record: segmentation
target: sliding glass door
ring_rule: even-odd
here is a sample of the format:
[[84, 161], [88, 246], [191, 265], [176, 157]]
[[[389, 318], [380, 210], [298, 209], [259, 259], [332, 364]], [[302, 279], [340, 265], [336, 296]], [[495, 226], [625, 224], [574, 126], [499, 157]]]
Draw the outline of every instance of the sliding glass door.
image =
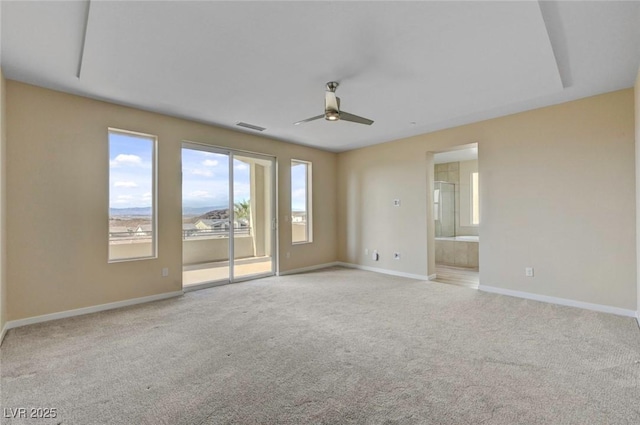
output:
[[274, 162], [273, 158], [262, 158], [237, 154], [233, 159], [233, 191], [236, 233], [234, 238], [233, 275], [235, 280], [255, 275], [274, 274], [273, 247], [274, 243], [273, 208], [274, 203], [272, 198], [273, 188]]
[[275, 274], [274, 248], [275, 244], [274, 215], [275, 160], [271, 157], [231, 151], [193, 143], [184, 143], [182, 151], [183, 231], [183, 285], [185, 289], [209, 286]]

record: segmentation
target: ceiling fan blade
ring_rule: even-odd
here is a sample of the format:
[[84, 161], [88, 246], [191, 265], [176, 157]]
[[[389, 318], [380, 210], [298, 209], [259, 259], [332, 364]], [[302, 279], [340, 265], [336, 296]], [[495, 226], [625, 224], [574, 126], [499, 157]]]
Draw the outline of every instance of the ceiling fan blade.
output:
[[296, 125], [323, 118], [329, 121], [334, 121], [343, 120], [361, 124], [370, 125], [375, 121], [363, 117], [340, 111], [340, 99], [336, 96], [335, 92], [339, 84], [338, 82], [330, 82], [326, 84], [327, 89], [325, 95], [325, 114], [310, 118], [294, 123]]
[[371, 125], [374, 121], [369, 119], [358, 116], [342, 111], [340, 113], [340, 120], [348, 121], [367, 125]]
[[329, 91], [325, 92], [325, 110], [335, 111], [339, 111], [339, 104], [335, 93], [333, 92]]
[[323, 114], [321, 115], [320, 115], [303, 120], [299, 121], [294, 123], [294, 125], [298, 125], [304, 123], [319, 119], [323, 118], [326, 116]]

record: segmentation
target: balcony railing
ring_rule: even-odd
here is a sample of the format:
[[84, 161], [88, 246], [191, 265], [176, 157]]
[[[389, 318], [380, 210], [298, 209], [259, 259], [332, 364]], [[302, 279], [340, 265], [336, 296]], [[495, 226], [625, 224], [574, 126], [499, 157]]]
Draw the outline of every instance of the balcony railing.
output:
[[[228, 237], [229, 232], [228, 229], [208, 229], [204, 230], [196, 229], [191, 229], [187, 230], [183, 230], [183, 239], [190, 239], [208, 237], [210, 238], [213, 237], [223, 238]], [[251, 235], [251, 228], [248, 226], [245, 227], [238, 227], [233, 229], [233, 235]]]
[[[145, 242], [149, 242], [152, 237], [151, 232], [144, 232], [129, 231], [125, 232], [109, 232], [109, 239], [110, 243], [124, 243]], [[182, 236], [183, 240], [189, 239], [208, 238], [227, 238], [229, 233], [227, 229], [190, 229], [188, 230], [182, 230]], [[251, 235], [251, 228], [247, 226], [243, 227], [234, 228], [233, 231], [234, 236], [239, 235]]]

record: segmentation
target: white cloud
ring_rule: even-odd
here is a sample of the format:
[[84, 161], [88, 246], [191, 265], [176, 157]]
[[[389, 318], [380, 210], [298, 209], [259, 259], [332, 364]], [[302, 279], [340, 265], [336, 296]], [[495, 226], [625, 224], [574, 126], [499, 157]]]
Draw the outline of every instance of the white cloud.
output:
[[198, 190], [191, 192], [189, 194], [190, 197], [195, 198], [208, 198], [212, 197], [208, 191]]
[[202, 163], [204, 166], [213, 167], [217, 166], [220, 163], [216, 160], [212, 160], [208, 159], [202, 162]]
[[141, 199], [144, 201], [150, 200], [152, 199], [152, 195], [151, 192], [147, 192], [143, 194]]
[[248, 183], [236, 182], [234, 184], [234, 198], [237, 200], [246, 200], [250, 198], [250, 186]]
[[210, 170], [194, 169], [191, 172], [191, 174], [196, 175], [208, 177], [211, 177], [213, 174]]
[[133, 199], [133, 196], [129, 195], [119, 195], [117, 198], [117, 199], [122, 201], [123, 200], [128, 200]]
[[114, 187], [133, 188], [138, 186], [135, 182], [131, 181], [117, 181], [115, 182], [114, 183]]
[[116, 168], [114, 167], [119, 167], [122, 165], [142, 165], [142, 158], [136, 155], [124, 154], [118, 154], [114, 160], [110, 161], [110, 166]]
[[242, 163], [235, 166], [236, 171], [237, 170], [246, 170], [248, 168], [247, 164]]

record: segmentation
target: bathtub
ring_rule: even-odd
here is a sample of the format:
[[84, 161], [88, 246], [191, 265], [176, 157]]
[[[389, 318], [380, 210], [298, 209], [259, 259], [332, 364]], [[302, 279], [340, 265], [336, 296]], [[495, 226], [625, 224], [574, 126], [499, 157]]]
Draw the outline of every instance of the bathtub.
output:
[[435, 240], [458, 241], [470, 242], [474, 242], [478, 243], [479, 241], [479, 236], [475, 236], [471, 235], [469, 236], [465, 236], [445, 237], [436, 237]]
[[477, 269], [479, 266], [479, 236], [457, 236], [455, 237], [435, 237], [436, 264], [441, 264], [459, 267], [464, 267]]

